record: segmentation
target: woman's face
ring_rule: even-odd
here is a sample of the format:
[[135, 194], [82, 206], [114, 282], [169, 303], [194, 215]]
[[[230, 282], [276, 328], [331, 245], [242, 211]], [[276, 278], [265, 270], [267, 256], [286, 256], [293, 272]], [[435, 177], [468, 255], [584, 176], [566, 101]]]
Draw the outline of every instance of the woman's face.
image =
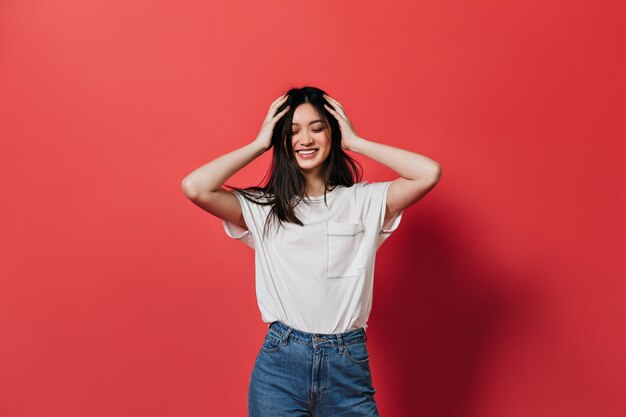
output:
[[[318, 115], [315, 107], [308, 103], [302, 103], [294, 112], [292, 123], [292, 148], [294, 153], [294, 157], [298, 164], [301, 170], [319, 174], [319, 169], [329, 154], [331, 147], [331, 136], [330, 127]], [[313, 152], [301, 152], [304, 150], [313, 150]]]

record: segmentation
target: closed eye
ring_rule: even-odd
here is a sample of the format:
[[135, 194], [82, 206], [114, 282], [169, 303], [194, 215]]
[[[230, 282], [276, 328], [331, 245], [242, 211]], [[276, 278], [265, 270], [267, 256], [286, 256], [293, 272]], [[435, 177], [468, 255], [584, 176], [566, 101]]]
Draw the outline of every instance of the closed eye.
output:
[[[325, 130], [325, 128], [322, 128], [318, 130], [313, 130], [313, 132], [318, 133], [323, 132], [321, 131]], [[300, 132], [292, 132], [292, 135], [294, 135]]]

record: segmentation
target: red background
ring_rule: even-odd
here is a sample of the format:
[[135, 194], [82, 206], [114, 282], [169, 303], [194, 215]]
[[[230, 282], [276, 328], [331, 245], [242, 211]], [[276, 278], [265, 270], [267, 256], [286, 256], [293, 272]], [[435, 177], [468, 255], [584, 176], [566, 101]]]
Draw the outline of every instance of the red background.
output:
[[[253, 251], [225, 235], [221, 221], [190, 203], [180, 189], [182, 178], [198, 166], [254, 140], [271, 102], [290, 87], [310, 84], [321, 87], [341, 103], [361, 137], [427, 155], [442, 164], [444, 174], [436, 189], [406, 212], [399, 228], [378, 252], [373, 309], [368, 329], [372, 373], [381, 415], [443, 417], [626, 416], [626, 296], [625, 83], [624, 2], [580, 1], [397, 1], [237, 2], [117, 0], [71, 1], [4, 0], [0, 5], [1, 256], [0, 261], [0, 415], [8, 417], [246, 416], [247, 381], [266, 328], [255, 304]], [[267, 153], [233, 176], [229, 183], [242, 186], [258, 184], [270, 161]], [[365, 167], [365, 181], [392, 180], [398, 176], [388, 168], [356, 154]]]

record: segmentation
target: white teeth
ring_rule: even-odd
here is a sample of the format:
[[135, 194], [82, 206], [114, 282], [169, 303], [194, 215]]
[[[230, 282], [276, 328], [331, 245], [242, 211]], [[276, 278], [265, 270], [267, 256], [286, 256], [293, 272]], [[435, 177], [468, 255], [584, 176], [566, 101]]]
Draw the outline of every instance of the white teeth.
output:
[[308, 155], [313, 153], [317, 151], [318, 150], [305, 150], [307, 151], [300, 150], [302, 151], [298, 151], [298, 153], [303, 154], [304, 154]]

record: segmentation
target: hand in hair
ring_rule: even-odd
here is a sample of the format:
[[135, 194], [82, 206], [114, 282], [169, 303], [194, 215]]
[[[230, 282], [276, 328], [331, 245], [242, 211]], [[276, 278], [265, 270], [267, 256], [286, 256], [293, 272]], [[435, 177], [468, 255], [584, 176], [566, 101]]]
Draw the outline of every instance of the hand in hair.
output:
[[345, 113], [339, 102], [338, 102], [324, 93], [324, 97], [333, 107], [324, 104], [325, 108], [336, 118], [340, 127], [342, 139], [341, 145], [344, 149], [349, 150], [351, 145], [352, 145], [360, 139], [354, 130], [351, 123]]
[[265, 152], [270, 149], [272, 145], [272, 135], [275, 124], [289, 109], [289, 105], [287, 106], [281, 111], [276, 114], [274, 114], [279, 107], [284, 103], [288, 96], [287, 93], [277, 99], [272, 103], [264, 121], [263, 122], [260, 132], [254, 142], [260, 145]]

